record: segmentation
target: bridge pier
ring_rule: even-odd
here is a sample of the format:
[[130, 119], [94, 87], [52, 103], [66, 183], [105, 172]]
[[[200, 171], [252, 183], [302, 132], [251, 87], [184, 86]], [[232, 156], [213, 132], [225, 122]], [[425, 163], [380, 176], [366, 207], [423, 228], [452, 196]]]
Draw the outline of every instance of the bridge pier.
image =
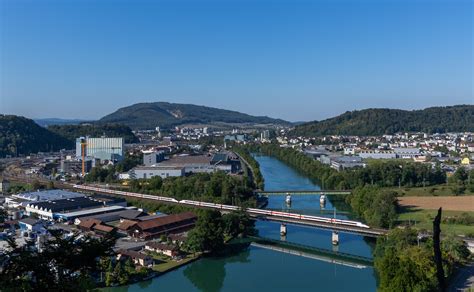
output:
[[280, 227], [280, 235], [282, 236], [286, 236], [287, 232], [287, 229], [286, 224], [282, 223]]
[[338, 231], [333, 231], [332, 234], [332, 244], [334, 245], [338, 245], [339, 243], [339, 236]]

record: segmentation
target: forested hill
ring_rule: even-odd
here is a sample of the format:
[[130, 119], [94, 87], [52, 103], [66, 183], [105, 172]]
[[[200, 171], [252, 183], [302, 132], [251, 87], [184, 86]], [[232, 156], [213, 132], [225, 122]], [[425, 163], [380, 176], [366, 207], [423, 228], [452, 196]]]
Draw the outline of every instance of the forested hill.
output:
[[217, 123], [240, 124], [270, 124], [289, 125], [290, 123], [283, 120], [266, 117], [253, 116], [239, 112], [203, 106], [188, 104], [181, 104], [162, 102], [156, 102], [152, 103], [140, 103], [118, 109], [117, 111], [101, 118], [98, 123], [118, 123], [126, 125], [134, 129], [153, 129], [158, 126], [164, 128], [169, 128], [184, 124], [210, 124]]
[[40, 126], [32, 120], [23, 117], [11, 115], [0, 115], [0, 157], [4, 157], [7, 155], [26, 154], [50, 151], [56, 151], [65, 148], [72, 148], [69, 140]]
[[76, 138], [85, 136], [96, 137], [123, 137], [125, 143], [132, 143], [139, 142], [138, 138], [133, 134], [131, 129], [128, 126], [116, 124], [82, 124], [78, 125], [50, 125], [47, 129], [53, 132], [66, 138], [74, 145]]
[[301, 125], [296, 126], [294, 130], [289, 133], [293, 136], [312, 136], [335, 135], [356, 135], [365, 136], [389, 134], [393, 134], [399, 132], [419, 132], [436, 133], [474, 131], [474, 105], [455, 105], [457, 106], [439, 107], [433, 107], [420, 110], [409, 111], [394, 109], [368, 109], [357, 111], [347, 112], [336, 117], [321, 121], [308, 122]]

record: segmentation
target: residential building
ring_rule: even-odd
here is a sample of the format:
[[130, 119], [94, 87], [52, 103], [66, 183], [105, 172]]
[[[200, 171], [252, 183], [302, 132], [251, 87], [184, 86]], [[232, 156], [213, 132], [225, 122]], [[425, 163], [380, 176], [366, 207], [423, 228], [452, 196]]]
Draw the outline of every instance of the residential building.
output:
[[270, 132], [269, 130], [265, 130], [261, 132], [261, 136], [260, 139], [262, 141], [269, 141], [270, 139]]
[[151, 241], [152, 242], [147, 242], [145, 246], [145, 249], [151, 251], [161, 254], [171, 257], [176, 257], [179, 253], [179, 249], [177, 246]]
[[134, 264], [139, 265], [145, 267], [151, 267], [153, 264], [153, 259], [149, 256], [145, 254], [136, 251], [128, 250], [119, 250], [117, 253], [117, 260], [121, 261], [126, 259], [129, 258], [132, 260]]

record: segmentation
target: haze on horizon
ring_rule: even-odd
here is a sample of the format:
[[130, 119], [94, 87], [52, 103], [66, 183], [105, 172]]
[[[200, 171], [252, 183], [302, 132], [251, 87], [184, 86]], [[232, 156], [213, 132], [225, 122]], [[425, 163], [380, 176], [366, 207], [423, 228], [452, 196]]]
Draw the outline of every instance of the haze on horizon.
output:
[[118, 109], [139, 102], [163, 101], [204, 105], [294, 121], [324, 119], [350, 110], [377, 107], [416, 109], [434, 106], [474, 103], [473, 68], [473, 2], [466, 0], [409, 0], [277, 1], [51, 1], [24, 1], [2, 0], [0, 4], [0, 112], [35, 118], [68, 118], [97, 119]]

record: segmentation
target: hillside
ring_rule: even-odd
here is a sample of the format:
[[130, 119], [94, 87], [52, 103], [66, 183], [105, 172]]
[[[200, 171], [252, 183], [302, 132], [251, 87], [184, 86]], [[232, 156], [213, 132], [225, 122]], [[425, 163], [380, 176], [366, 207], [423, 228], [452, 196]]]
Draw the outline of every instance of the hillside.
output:
[[79, 125], [51, 125], [47, 129], [67, 139], [74, 145], [76, 138], [83, 136], [98, 137], [104, 136], [109, 137], [123, 137], [125, 143], [132, 143], [139, 142], [138, 138], [134, 135], [129, 127], [124, 125], [112, 124], [81, 124]]
[[334, 135], [374, 135], [393, 134], [399, 132], [416, 132], [439, 133], [451, 132], [474, 131], [474, 105], [456, 105], [458, 106], [438, 107], [433, 107], [420, 110], [415, 110], [411, 111], [392, 109], [367, 109], [358, 111], [346, 112], [336, 117], [324, 120], [305, 123], [296, 127], [289, 134], [295, 136], [311, 136]]
[[67, 139], [40, 126], [30, 119], [18, 116], [10, 115], [0, 115], [0, 157], [4, 157], [7, 155], [25, 154], [26, 155], [32, 153], [51, 151], [51, 150], [56, 151], [65, 148], [72, 148], [71, 144]]
[[140, 103], [121, 108], [115, 112], [100, 119], [98, 123], [117, 123], [126, 125], [134, 129], [153, 129], [158, 126], [162, 128], [170, 128], [185, 124], [214, 124], [218, 123], [237, 124], [270, 124], [289, 125], [290, 123], [283, 120], [266, 117], [261, 117], [253, 116], [234, 111], [226, 110], [203, 106], [188, 104], [181, 104], [162, 102], [156, 102], [152, 103]]

